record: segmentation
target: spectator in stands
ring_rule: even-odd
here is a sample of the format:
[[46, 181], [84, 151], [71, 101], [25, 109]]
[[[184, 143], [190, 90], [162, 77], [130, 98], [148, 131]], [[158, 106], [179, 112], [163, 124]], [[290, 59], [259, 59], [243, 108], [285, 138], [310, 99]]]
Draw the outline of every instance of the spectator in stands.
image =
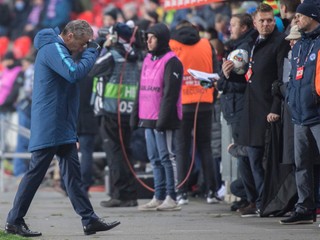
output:
[[117, 21], [117, 16], [118, 12], [116, 8], [112, 8], [112, 9], [106, 11], [103, 16], [103, 27], [107, 27], [108, 28], [112, 26], [114, 26]]
[[219, 63], [220, 67], [222, 64], [223, 58], [225, 55], [225, 47], [221, 40], [218, 37], [218, 32], [214, 29], [216, 28], [211, 27], [207, 29], [206, 29], [204, 33], [204, 37], [208, 39], [210, 42], [210, 43], [214, 49], [216, 53], [217, 59]]
[[7, 52], [2, 61], [2, 64], [4, 68], [0, 76], [0, 113], [9, 113], [15, 111], [15, 105], [18, 98], [19, 92], [20, 87], [23, 81], [19, 76], [22, 69], [21, 64], [14, 55], [12, 51]]
[[12, 41], [23, 35], [24, 31], [24, 27], [27, 21], [30, 10], [30, 6], [29, 1], [25, 0], [14, 0], [13, 17], [13, 18], [10, 25], [10, 32], [9, 34], [10, 38]]
[[40, 25], [41, 21], [44, 16], [45, 12], [44, 13], [45, 0], [32, 0], [28, 16], [23, 30], [23, 34], [26, 35], [27, 35], [33, 39], [36, 33], [36, 32], [40, 30]]
[[215, 26], [217, 13], [218, 14], [220, 14], [223, 16], [231, 18], [231, 10], [228, 4], [224, 2], [214, 2], [216, 3], [211, 3], [201, 6], [197, 9], [197, 11], [196, 15], [200, 16], [203, 19], [205, 19], [209, 27], [210, 26]]
[[154, 11], [147, 11], [144, 15], [144, 17], [143, 18], [149, 21], [150, 21], [150, 27], [157, 23], [158, 23], [159, 19], [158, 21], [159, 17], [158, 14]]
[[215, 24], [214, 26], [216, 30], [218, 33], [218, 38], [224, 43], [228, 41], [229, 39], [230, 34], [229, 31], [229, 25], [230, 17], [225, 15], [220, 14], [216, 14]]
[[138, 14], [138, 4], [136, 2], [132, 1], [123, 5], [122, 9], [124, 18], [126, 21], [133, 20], [131, 21], [135, 22], [139, 19]]
[[[15, 59], [13, 52], [9, 51], [5, 55], [1, 62], [3, 69], [0, 75], [0, 113], [5, 120], [11, 122], [12, 113], [16, 110], [16, 104], [18, 97], [20, 88], [22, 84], [22, 79], [19, 74], [22, 70], [20, 62]], [[6, 141], [4, 145], [6, 151], [8, 146], [7, 147]], [[6, 131], [7, 128], [3, 129]], [[6, 132], [4, 134], [6, 137]]]
[[7, 36], [9, 32], [9, 27], [12, 19], [11, 12], [9, 5], [6, 1], [2, 0], [0, 0], [0, 36]]
[[61, 30], [70, 20], [72, 5], [70, 0], [49, 0], [47, 1], [43, 11], [46, 13], [44, 17], [41, 22], [41, 28], [53, 28], [57, 27]]
[[[31, 120], [31, 113], [32, 93], [34, 73], [34, 59], [31, 57], [27, 57], [21, 60], [22, 66], [21, 79], [22, 77], [22, 85], [20, 91], [19, 102], [17, 103], [18, 123], [20, 127], [24, 127], [25, 129], [30, 130]], [[27, 171], [29, 167], [29, 158], [15, 157], [13, 160], [13, 171], [14, 175], [18, 177], [22, 177]], [[28, 151], [29, 138], [30, 137], [18, 132], [17, 138], [16, 153], [27, 153]]]
[[300, 3], [300, 0], [280, 0], [280, 14], [282, 19], [288, 21], [287, 26], [285, 32], [285, 34], [289, 34], [291, 26], [294, 24], [295, 24], [294, 21], [295, 13], [296, 9]]

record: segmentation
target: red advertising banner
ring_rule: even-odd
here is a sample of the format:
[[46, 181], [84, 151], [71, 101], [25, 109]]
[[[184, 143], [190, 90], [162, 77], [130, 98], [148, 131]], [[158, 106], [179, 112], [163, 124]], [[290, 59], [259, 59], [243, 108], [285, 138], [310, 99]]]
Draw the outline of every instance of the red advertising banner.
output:
[[164, 0], [164, 9], [167, 10], [178, 9], [187, 8], [195, 6], [203, 5], [215, 2], [223, 2], [227, 0]]

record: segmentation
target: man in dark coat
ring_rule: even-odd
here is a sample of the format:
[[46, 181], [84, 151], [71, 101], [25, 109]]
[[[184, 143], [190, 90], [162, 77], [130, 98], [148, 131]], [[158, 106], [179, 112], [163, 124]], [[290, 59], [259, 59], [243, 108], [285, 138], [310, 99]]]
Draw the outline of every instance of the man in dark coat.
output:
[[[276, 81], [281, 81], [283, 70], [283, 62], [290, 48], [288, 42], [285, 41], [285, 35], [280, 33], [276, 30], [273, 10], [269, 5], [261, 3], [258, 7], [254, 15], [254, 23], [259, 35], [249, 55], [249, 68], [246, 74], [247, 85], [245, 93], [244, 108], [240, 122], [239, 139], [239, 144], [247, 146], [248, 157], [255, 186], [257, 192], [251, 192], [247, 191], [247, 196], [256, 194], [257, 198], [245, 209], [241, 211], [243, 217], [253, 216], [257, 216], [261, 207], [261, 198], [263, 190], [264, 172], [262, 163], [264, 154], [265, 136], [268, 125], [268, 122], [278, 121], [280, 117], [281, 101], [277, 96], [272, 96], [271, 91], [272, 83]], [[242, 179], [245, 186], [252, 182], [246, 176]]]

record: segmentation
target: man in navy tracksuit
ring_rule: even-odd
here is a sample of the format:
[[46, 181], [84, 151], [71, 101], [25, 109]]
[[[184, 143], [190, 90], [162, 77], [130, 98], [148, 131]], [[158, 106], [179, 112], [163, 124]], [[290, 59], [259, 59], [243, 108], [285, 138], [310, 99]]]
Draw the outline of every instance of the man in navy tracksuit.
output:
[[[27, 237], [41, 236], [40, 232], [31, 231], [26, 224], [24, 219], [33, 198], [47, 171], [52, 159], [56, 154], [59, 158], [60, 171], [69, 197], [74, 209], [82, 218], [83, 229], [86, 235], [93, 234], [99, 231], [106, 231], [116, 226], [121, 222], [106, 223], [96, 215], [85, 191], [82, 187], [79, 162], [76, 144], [77, 140], [76, 128], [79, 104], [79, 88], [78, 81], [86, 76], [94, 64], [99, 52], [99, 45], [91, 40], [93, 36], [93, 30], [87, 22], [82, 20], [76, 20], [68, 23], [60, 35], [59, 29], [44, 29], [37, 34], [34, 41], [34, 46], [38, 51], [35, 63], [35, 70], [31, 119], [31, 136], [29, 146], [32, 156], [29, 169], [21, 181], [11, 210], [8, 215], [5, 229], [7, 233], [15, 234]], [[75, 63], [72, 54], [82, 53], [81, 58]]]
[[312, 146], [314, 142], [320, 150], [320, 92], [317, 88], [320, 80], [320, 75], [315, 72], [319, 67], [320, 61], [319, 57], [320, 45], [320, 14], [316, 7], [313, 3], [305, 2], [298, 6], [296, 13], [296, 21], [298, 28], [302, 33], [302, 38], [294, 46], [292, 52], [292, 68], [287, 93], [287, 101], [290, 108], [294, 125], [294, 149], [296, 172], [295, 172], [298, 195], [298, 201], [296, 204], [295, 210], [291, 216], [280, 221], [281, 224], [286, 224], [313, 223], [314, 219], [315, 200], [314, 193], [314, 177], [313, 170], [314, 160], [312, 157]]

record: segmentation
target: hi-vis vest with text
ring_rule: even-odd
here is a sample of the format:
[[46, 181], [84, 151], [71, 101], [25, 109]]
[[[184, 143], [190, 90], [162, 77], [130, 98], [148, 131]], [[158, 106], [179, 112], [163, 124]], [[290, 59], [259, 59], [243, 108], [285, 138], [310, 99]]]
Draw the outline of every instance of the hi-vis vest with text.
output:
[[212, 51], [211, 45], [207, 39], [202, 39], [194, 45], [186, 45], [179, 42], [175, 40], [171, 39], [169, 43], [170, 47], [175, 53], [183, 64], [184, 71], [182, 87], [182, 104], [188, 104], [197, 103], [200, 99], [200, 102], [213, 103], [213, 88], [206, 89], [201, 86], [199, 80], [193, 78], [187, 71], [189, 68], [200, 71], [211, 73], [213, 72]]
[[[124, 57], [114, 50], [110, 50], [115, 62], [113, 73], [108, 80], [104, 76], [94, 77], [93, 84], [93, 90], [91, 98], [91, 104], [93, 105], [95, 114], [99, 116], [108, 113], [117, 114], [119, 110], [122, 115], [130, 115], [132, 111], [135, 98], [136, 98], [140, 73], [137, 62], [127, 62], [125, 67], [123, 70], [123, 65], [125, 61]], [[122, 83], [120, 87], [120, 76], [122, 73]], [[120, 98], [118, 103], [118, 97]]]

